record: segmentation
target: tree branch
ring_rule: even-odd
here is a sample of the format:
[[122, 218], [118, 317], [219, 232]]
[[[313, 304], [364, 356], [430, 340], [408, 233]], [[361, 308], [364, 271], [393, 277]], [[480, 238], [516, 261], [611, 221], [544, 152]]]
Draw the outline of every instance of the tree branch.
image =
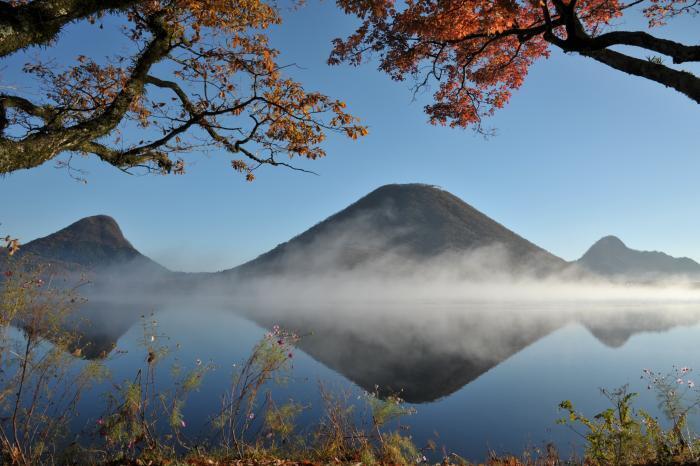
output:
[[155, 162], [160, 170], [167, 172], [171, 170], [173, 164], [169, 157], [165, 153], [153, 150], [129, 151], [118, 151], [93, 141], [89, 141], [82, 144], [78, 149], [84, 152], [95, 154], [102, 160], [116, 167], [123, 169], [138, 166], [145, 166], [149, 162]]
[[64, 151], [81, 150], [82, 145], [103, 136], [114, 130], [127, 112], [132, 102], [142, 94], [150, 68], [168, 54], [170, 50], [171, 33], [165, 26], [162, 17], [156, 16], [148, 19], [148, 25], [152, 33], [153, 37], [135, 62], [129, 78], [123, 88], [106, 109], [94, 117], [73, 126], [55, 128], [47, 125], [39, 131], [18, 141], [0, 137], [0, 174], [8, 173], [19, 169], [36, 167]]
[[137, 3], [137, 0], [36, 0], [25, 4], [13, 5], [8, 2], [0, 2], [0, 57], [6, 56], [32, 45], [44, 45], [55, 39], [65, 25], [98, 13], [125, 9]]
[[625, 45], [634, 46], [657, 52], [672, 58], [675, 64], [700, 61], [700, 46], [689, 46], [670, 40], [658, 38], [642, 31], [613, 31], [590, 39], [589, 43], [589, 47], [594, 50], [600, 50], [615, 45]]
[[618, 70], [634, 75], [646, 78], [672, 88], [686, 95], [697, 103], [700, 103], [700, 78], [691, 73], [684, 71], [679, 71], [660, 64], [654, 63], [650, 61], [631, 57], [615, 51], [607, 50], [587, 51], [578, 52], [583, 56], [587, 56]]

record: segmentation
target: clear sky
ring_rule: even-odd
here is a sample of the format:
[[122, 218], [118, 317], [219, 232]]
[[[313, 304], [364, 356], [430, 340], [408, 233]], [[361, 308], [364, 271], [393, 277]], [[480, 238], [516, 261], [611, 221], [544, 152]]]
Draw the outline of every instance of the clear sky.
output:
[[[129, 176], [93, 159], [81, 160], [77, 166], [88, 171], [88, 184], [77, 183], [52, 163], [0, 179], [0, 234], [10, 233], [25, 242], [50, 233], [88, 215], [107, 214], [116, 218], [130, 242], [143, 253], [175, 270], [197, 271], [229, 268], [254, 257], [301, 232], [383, 184], [413, 182], [431, 183], [446, 189], [529, 240], [566, 259], [577, 259], [597, 238], [614, 233], [632, 248], [663, 251], [700, 260], [700, 107], [687, 98], [657, 84], [618, 72], [585, 58], [554, 52], [551, 58], [534, 65], [523, 87], [489, 124], [497, 129], [498, 136], [485, 140], [469, 131], [430, 126], [422, 110], [428, 96], [413, 98], [409, 83], [393, 83], [372, 64], [358, 68], [326, 66], [331, 39], [351, 32], [356, 20], [342, 15], [332, 3], [311, 1], [306, 7], [284, 13], [285, 23], [273, 31], [273, 44], [283, 52], [281, 61], [301, 66], [292, 73], [308, 87], [345, 100], [351, 112], [360, 116], [370, 129], [370, 135], [356, 142], [343, 138], [331, 138], [326, 145], [327, 159], [299, 165], [319, 172], [320, 177], [267, 166], [256, 172], [257, 180], [250, 184], [229, 168], [229, 157], [212, 155], [189, 164], [186, 176]], [[57, 58], [100, 52], [111, 37], [73, 26], [63, 33]], [[687, 21], [673, 24], [659, 33], [700, 44], [700, 30]], [[26, 78], [15, 70], [22, 58], [16, 56], [1, 72], [4, 83], [21, 87]]]

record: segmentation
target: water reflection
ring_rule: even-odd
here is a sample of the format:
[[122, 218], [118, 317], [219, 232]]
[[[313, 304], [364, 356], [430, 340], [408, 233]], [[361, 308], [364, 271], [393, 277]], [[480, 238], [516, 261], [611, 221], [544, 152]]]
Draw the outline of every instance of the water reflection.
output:
[[[475, 303], [446, 304], [430, 303], [412, 307], [391, 303], [355, 305], [351, 306], [336, 303], [308, 308], [282, 307], [261, 309], [251, 305], [229, 310], [267, 328], [275, 324], [294, 331], [304, 336], [299, 346], [309, 356], [368, 391], [377, 391], [381, 394], [398, 394], [408, 402], [419, 403], [431, 402], [452, 394], [520, 351], [571, 322], [581, 324], [604, 345], [613, 348], [621, 347], [632, 335], [642, 332], [662, 332], [679, 325], [690, 326], [700, 321], [700, 311], [693, 306], [677, 304], [673, 306], [629, 304], [624, 305], [584, 307], [568, 304], [534, 306]], [[120, 337], [137, 323], [151, 309], [161, 315], [167, 314], [170, 305], [135, 306], [106, 301], [92, 300], [78, 311], [73, 323], [82, 336], [83, 356], [90, 358], [104, 357], [114, 348]], [[199, 306], [192, 302], [192, 310]]]

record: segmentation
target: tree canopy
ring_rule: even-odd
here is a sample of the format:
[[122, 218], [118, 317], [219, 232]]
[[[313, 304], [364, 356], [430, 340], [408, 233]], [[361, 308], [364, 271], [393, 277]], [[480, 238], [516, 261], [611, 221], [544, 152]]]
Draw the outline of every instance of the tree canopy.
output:
[[281, 20], [276, 4], [262, 0], [14, 0], [0, 2], [0, 61], [34, 46], [49, 48], [56, 44], [63, 28], [75, 22], [95, 23], [96, 33], [103, 17], [118, 18], [129, 46], [117, 48], [107, 59], [79, 55], [66, 66], [34, 59], [25, 64], [24, 71], [38, 79], [47, 97], [37, 100], [34, 93], [22, 93], [4, 84], [0, 90], [0, 174], [36, 167], [63, 154], [92, 155], [125, 171], [138, 168], [166, 173], [185, 173], [184, 155], [214, 149], [230, 154], [232, 168], [252, 180], [254, 169], [262, 165], [291, 165], [279, 157], [317, 158], [326, 155], [320, 144], [331, 131], [355, 138], [366, 134], [366, 129], [347, 111], [343, 102], [304, 88], [302, 84], [286, 76], [278, 60], [278, 51], [270, 46], [265, 30]]
[[[482, 119], [507, 103], [513, 91], [521, 86], [530, 67], [536, 60], [549, 56], [552, 47], [586, 56], [615, 69], [660, 83], [678, 91], [700, 104], [700, 77], [665, 62], [664, 56], [676, 65], [700, 61], [700, 45], [688, 45], [655, 36], [647, 31], [681, 15], [696, 15], [700, 10], [700, 0], [591, 0], [408, 0], [401, 2], [390, 0], [338, 0], [338, 5], [346, 12], [362, 19], [359, 28], [349, 37], [337, 39], [329, 62], [360, 64], [367, 55], [379, 54], [381, 69], [397, 80], [414, 77], [419, 88], [434, 82], [439, 83], [432, 103], [425, 107], [431, 123], [482, 129]], [[633, 9], [641, 9], [650, 28], [644, 31], [617, 30], [612, 23]], [[653, 55], [640, 59], [626, 47], [621, 52], [617, 46], [630, 46]]]

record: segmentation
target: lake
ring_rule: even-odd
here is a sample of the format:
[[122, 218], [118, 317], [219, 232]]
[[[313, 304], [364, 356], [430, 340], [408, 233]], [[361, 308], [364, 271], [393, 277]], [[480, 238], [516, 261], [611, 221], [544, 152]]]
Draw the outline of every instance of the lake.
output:
[[[272, 388], [276, 401], [294, 400], [307, 407], [298, 420], [302, 429], [321, 416], [320, 382], [330, 391], [347, 394], [349, 401], [362, 405], [364, 392], [376, 390], [381, 396], [397, 392], [417, 411], [400, 422], [409, 426], [416, 445], [423, 446], [431, 438], [439, 447], [471, 459], [484, 458], [489, 451], [518, 454], [554, 441], [564, 455], [581, 448], [581, 440], [572, 430], [554, 422], [564, 414], [556, 409], [561, 400], [570, 399], [579, 411], [591, 416], [610, 406], [598, 389], [629, 385], [630, 391], [641, 393], [637, 405], [658, 414], [656, 397], [640, 377], [644, 368], [666, 372], [681, 366], [697, 367], [700, 353], [700, 306], [684, 302], [544, 303], [498, 303], [460, 302], [411, 304], [386, 302], [317, 304], [307, 308], [277, 306], [273, 309], [242, 304], [238, 307], [190, 302], [139, 305], [92, 301], [79, 312], [93, 324], [82, 329], [98, 348], [109, 348], [112, 339], [117, 345], [105, 361], [115, 381], [130, 380], [145, 361], [143, 315], [146, 322], [157, 322], [157, 332], [147, 331], [145, 337], [177, 349], [162, 363], [156, 378], [160, 387], [166, 387], [171, 379], [167, 366], [176, 359], [185, 368], [212, 362], [214, 369], [206, 377], [200, 390], [192, 394], [184, 410], [185, 434], [196, 437], [206, 431], [210, 416], [220, 408], [222, 392], [229, 386], [232, 372], [245, 360], [254, 346], [275, 324], [303, 335], [293, 359], [289, 380]], [[104, 406], [103, 392], [109, 385], [100, 385], [83, 397], [80, 418], [72, 424], [76, 430], [92, 427]]]

